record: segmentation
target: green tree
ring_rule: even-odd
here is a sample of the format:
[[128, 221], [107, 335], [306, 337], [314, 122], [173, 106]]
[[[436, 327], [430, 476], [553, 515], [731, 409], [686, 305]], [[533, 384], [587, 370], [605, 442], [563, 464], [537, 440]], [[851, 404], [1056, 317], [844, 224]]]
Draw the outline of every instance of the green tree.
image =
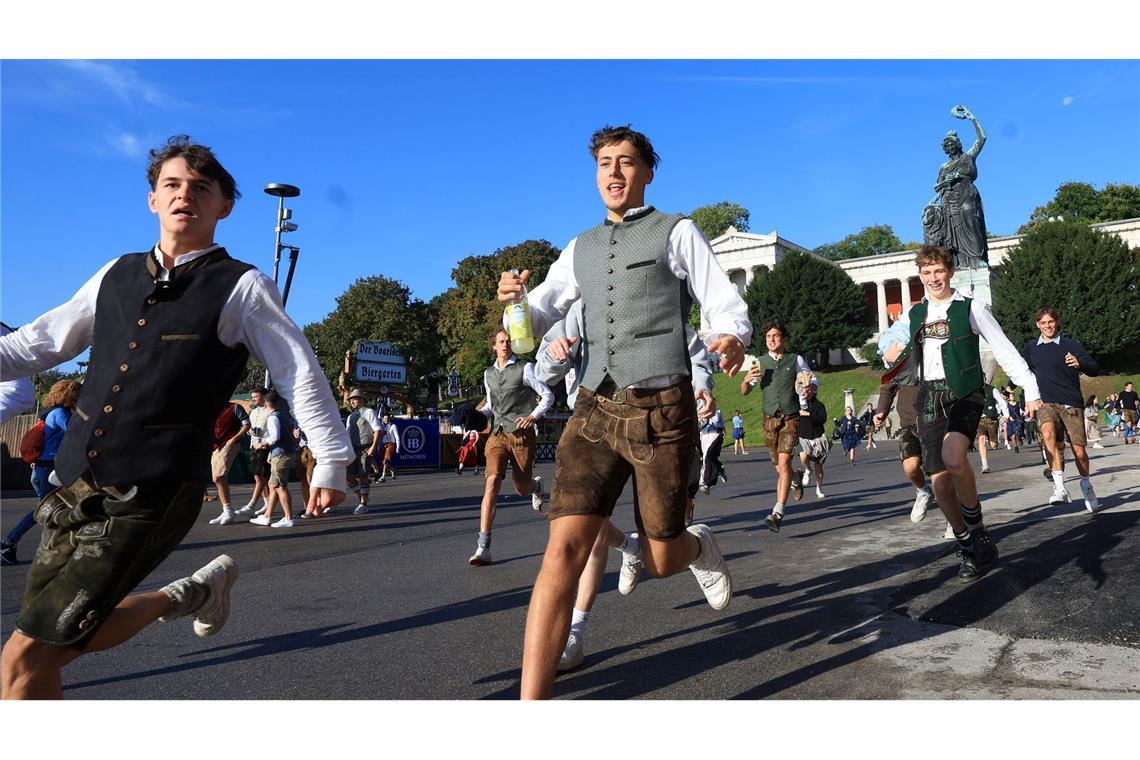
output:
[[904, 246], [890, 225], [877, 225], [865, 227], [858, 232], [849, 235], [837, 242], [822, 245], [816, 248], [814, 252], [834, 261], [871, 256], [903, 250]]
[[468, 256], [460, 261], [451, 274], [454, 286], [432, 300], [438, 311], [438, 342], [443, 358], [456, 358], [456, 368], [466, 385], [480, 382], [483, 370], [491, 363], [492, 353], [486, 342], [487, 335], [502, 322], [503, 306], [497, 302], [496, 292], [501, 273], [512, 269], [529, 270], [528, 286], [532, 288], [542, 283], [549, 269], [562, 251], [545, 240], [529, 240], [519, 244], [501, 248], [490, 254]]
[[761, 325], [770, 319], [781, 318], [787, 326], [789, 348], [809, 358], [815, 356], [820, 366], [828, 366], [828, 350], [864, 346], [874, 331], [868, 324], [869, 308], [861, 288], [839, 267], [810, 255], [795, 251], [788, 253], [767, 275], [755, 277], [746, 289], [744, 297], [754, 329], [750, 353], [760, 354], [766, 351]]
[[1053, 218], [1093, 223], [1140, 217], [1140, 185], [1120, 184], [1108, 184], [1099, 192], [1092, 184], [1083, 182], [1067, 182], [1058, 187], [1053, 199], [1044, 205], [1034, 209], [1027, 223], [1019, 228], [1018, 233], [1023, 234], [1036, 226]]
[[742, 232], [748, 232], [750, 215], [749, 211], [740, 205], [727, 201], [722, 201], [717, 203], [699, 207], [693, 210], [688, 216], [710, 241], [724, 234], [730, 226]]
[[392, 343], [402, 350], [406, 363], [408, 396], [416, 399], [424, 390], [424, 383], [419, 379], [432, 371], [445, 369], [436, 331], [438, 318], [438, 309], [412, 297], [409, 288], [401, 282], [381, 275], [356, 279], [336, 300], [336, 309], [322, 321], [305, 326], [304, 333], [313, 347], [332, 388], [343, 368], [345, 352], [354, 348], [357, 342], [363, 340]]
[[1077, 340], [1106, 365], [1114, 364], [1113, 354], [1135, 349], [1140, 340], [1140, 310], [1135, 305], [1140, 272], [1137, 255], [1121, 238], [1091, 228], [1083, 222], [1067, 220], [1034, 226], [1010, 252], [993, 287], [994, 314], [1015, 346], [1020, 349], [1037, 333], [1033, 315], [1041, 306], [1051, 306], [1060, 312], [1062, 333]]

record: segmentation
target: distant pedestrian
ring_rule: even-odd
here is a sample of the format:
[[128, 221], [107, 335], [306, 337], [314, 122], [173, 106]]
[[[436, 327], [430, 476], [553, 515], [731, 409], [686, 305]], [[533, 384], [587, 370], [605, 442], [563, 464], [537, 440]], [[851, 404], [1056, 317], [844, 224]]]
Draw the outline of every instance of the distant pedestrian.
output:
[[719, 478], [723, 482], [728, 482], [724, 467], [720, 460], [720, 454], [723, 443], [725, 431], [725, 425], [722, 413], [718, 408], [712, 416], [701, 420], [702, 425], [700, 429], [700, 442], [702, 457], [701, 473], [698, 486], [700, 491], [706, 494]]
[[388, 476], [396, 480], [396, 474], [391, 464], [393, 455], [400, 452], [400, 441], [399, 434], [390, 414], [385, 413], [381, 418], [380, 435], [379, 445], [382, 451], [381, 473], [379, 479], [383, 483]]
[[851, 465], [855, 464], [855, 452], [864, 438], [864, 428], [860, 420], [854, 416], [853, 408], [846, 406], [844, 417], [839, 420], [839, 428], [842, 446], [849, 459]]
[[739, 454], [747, 455], [748, 453], [744, 447], [745, 422], [740, 410], [735, 410], [732, 419], [733, 428], [732, 433], [734, 445], [734, 454], [741, 455]]
[[[251, 405], [249, 413], [250, 457], [250, 465], [254, 481], [254, 487], [249, 502], [234, 512], [238, 516], [259, 515], [263, 513], [268, 503], [267, 483], [269, 476], [268, 450], [263, 445], [266, 422], [271, 412], [263, 401], [268, 391], [264, 386], [251, 390]], [[264, 500], [258, 509], [257, 502], [259, 498]]]
[[1127, 423], [1132, 423], [1134, 427], [1140, 416], [1140, 396], [1135, 392], [1133, 382], [1130, 381], [1125, 384], [1124, 390], [1120, 393], [1118, 398], [1123, 420]]
[[1101, 409], [1097, 394], [1092, 394], [1087, 399], [1085, 405], [1084, 412], [1086, 439], [1091, 444], [1091, 448], [1098, 449], [1102, 449], [1105, 447], [1099, 442], [1103, 439], [1100, 430], [1099, 421]]
[[371, 464], [379, 443], [381, 432], [381, 424], [374, 410], [366, 405], [366, 399], [360, 388], [353, 388], [349, 394], [349, 403], [352, 410], [346, 419], [345, 425], [354, 453], [354, 459], [349, 465], [346, 471], [348, 486], [358, 496], [358, 503], [354, 510], [354, 514], [363, 514], [369, 511], [370, 479]]
[[213, 438], [213, 453], [211, 457], [211, 474], [217, 490], [222, 511], [217, 517], [209, 521], [211, 525], [228, 525], [234, 523], [236, 519], [231, 503], [228, 474], [239, 452], [240, 442], [251, 427], [249, 416], [242, 405], [232, 402], [228, 402], [215, 420]]
[[[49, 479], [54, 470], [55, 459], [71, 419], [82, 385], [76, 380], [61, 380], [52, 385], [43, 402], [44, 410], [40, 416], [44, 423], [44, 444], [38, 459], [32, 466], [31, 482], [38, 499], [42, 501], [56, 486]], [[0, 564], [13, 565], [18, 563], [16, 551], [20, 539], [34, 524], [35, 509], [25, 515], [0, 543]]]
[[877, 444], [874, 441], [875, 426], [873, 421], [875, 412], [874, 405], [868, 402], [864, 411], [859, 418], [860, 422], [866, 431], [866, 449], [877, 448]]
[[[295, 453], [297, 449], [297, 441], [293, 434], [295, 423], [284, 402], [272, 389], [265, 396], [265, 402], [270, 414], [266, 421], [266, 430], [261, 446], [268, 451], [270, 471], [267, 486], [269, 493], [266, 510], [263, 514], [250, 520], [249, 523], [276, 528], [294, 528], [291, 500], [288, 488], [288, 478], [290, 470], [295, 463]], [[284, 516], [276, 522], [272, 522], [272, 512], [277, 503], [281, 504]]]
[[825, 406], [817, 397], [818, 386], [809, 383], [803, 390], [807, 406], [800, 410], [800, 420], [798, 429], [799, 441], [799, 457], [803, 467], [802, 486], [805, 490], [809, 484], [813, 467], [816, 475], [816, 486], [815, 491], [817, 498], [824, 498], [822, 487], [824, 480], [824, 464], [831, 446], [831, 441], [825, 430], [827, 411]]

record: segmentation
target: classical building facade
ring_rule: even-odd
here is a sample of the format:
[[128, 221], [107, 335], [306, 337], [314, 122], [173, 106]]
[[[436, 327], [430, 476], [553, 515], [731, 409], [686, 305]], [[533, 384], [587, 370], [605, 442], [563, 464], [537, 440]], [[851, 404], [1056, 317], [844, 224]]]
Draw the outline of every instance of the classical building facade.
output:
[[[876, 331], [873, 340], [907, 309], [923, 297], [923, 288], [916, 273], [913, 249], [835, 262], [860, 286], [875, 318]], [[722, 267], [741, 294], [757, 273], [770, 270], [791, 250], [812, 255], [811, 251], [782, 237], [775, 231], [766, 235], [741, 232], [732, 227], [710, 243]], [[999, 276], [1008, 252], [1019, 243], [1021, 235], [989, 239], [990, 272], [957, 273], [953, 284], [963, 291], [992, 305], [990, 279]], [[1096, 229], [1116, 235], [1127, 242], [1131, 248], [1140, 248], [1140, 218], [1093, 224]], [[832, 351], [832, 363], [846, 363], [856, 361], [855, 347], [844, 351]]]

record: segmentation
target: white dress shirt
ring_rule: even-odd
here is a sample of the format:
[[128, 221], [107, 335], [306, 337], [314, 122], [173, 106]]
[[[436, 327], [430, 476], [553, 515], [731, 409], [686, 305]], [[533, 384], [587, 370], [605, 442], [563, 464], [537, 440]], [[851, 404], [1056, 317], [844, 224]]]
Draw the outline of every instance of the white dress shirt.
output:
[[[523, 369], [523, 382], [540, 396], [539, 402], [529, 416], [536, 420], [540, 419], [552, 406], [554, 401], [554, 395], [550, 388], [536, 377], [533, 363], [526, 362]], [[488, 416], [494, 413], [491, 402], [490, 390], [485, 381], [486, 404], [477, 410]], [[492, 364], [492, 368], [499, 372], [518, 361], [518, 357], [512, 354], [504, 366], [499, 368], [497, 360]]]
[[[735, 335], [746, 348], [751, 340], [752, 330], [746, 305], [719, 264], [707, 239], [691, 219], [682, 219], [672, 228], [667, 243], [667, 262], [671, 272], [686, 283], [690, 294], [707, 318], [711, 329], [704, 339], [707, 346], [711, 346], [723, 334]], [[575, 239], [571, 240], [550, 268], [544, 281], [528, 293], [527, 298], [530, 310], [533, 334], [542, 335], [565, 316], [571, 305], [582, 296], [574, 271]], [[663, 387], [676, 383], [680, 377], [662, 376], [636, 383], [634, 387], [650, 388]], [[625, 217], [641, 213], [648, 207], [626, 210]], [[686, 322], [688, 315], [681, 315]]]
[[[14, 416], [33, 407], [35, 403], [34, 388], [30, 378], [24, 377], [0, 382], [0, 425]], [[13, 331], [6, 325], [0, 325], [0, 335], [7, 335]]]
[[[971, 328], [989, 344], [996, 360], [1014, 384], [1024, 388], [1027, 402], [1041, 399], [1036, 379], [1024, 359], [1007, 338], [986, 304], [978, 299], [972, 299], [969, 315]], [[923, 361], [923, 380], [945, 379], [941, 346], [947, 341], [926, 336], [924, 340]], [[941, 303], [932, 301], [927, 296], [922, 299], [928, 303], [926, 323], [947, 320], [951, 302], [965, 300], [960, 291], [953, 289], [951, 298]]]
[[[352, 459], [352, 451], [324, 373], [301, 330], [285, 312], [278, 289], [269, 277], [255, 268], [242, 275], [223, 306], [219, 317], [217, 337], [227, 348], [243, 345], [267, 367], [281, 396], [289, 401], [292, 412], [309, 439], [309, 447], [317, 461], [311, 483], [312, 487], [346, 491], [345, 468]], [[103, 277], [118, 259], [108, 262], [67, 301], [7, 336], [0, 337], [0, 380], [27, 377], [73, 358], [92, 344], [97, 298]], [[175, 266], [182, 265], [215, 250], [216, 246], [175, 257]], [[163, 254], [156, 245], [154, 252], [160, 280], [168, 280], [171, 274], [163, 265]]]

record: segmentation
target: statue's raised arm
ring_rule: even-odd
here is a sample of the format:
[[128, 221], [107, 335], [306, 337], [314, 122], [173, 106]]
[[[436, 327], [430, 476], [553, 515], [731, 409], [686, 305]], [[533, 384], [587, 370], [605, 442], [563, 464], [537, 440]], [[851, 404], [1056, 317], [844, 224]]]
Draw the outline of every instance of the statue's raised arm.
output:
[[973, 123], [977, 137], [970, 149], [966, 151], [970, 156], [975, 157], [980, 153], [986, 141], [986, 135], [984, 129], [975, 115], [965, 105], [958, 105], [953, 108], [951, 112], [955, 117], [963, 119], [968, 119]]

